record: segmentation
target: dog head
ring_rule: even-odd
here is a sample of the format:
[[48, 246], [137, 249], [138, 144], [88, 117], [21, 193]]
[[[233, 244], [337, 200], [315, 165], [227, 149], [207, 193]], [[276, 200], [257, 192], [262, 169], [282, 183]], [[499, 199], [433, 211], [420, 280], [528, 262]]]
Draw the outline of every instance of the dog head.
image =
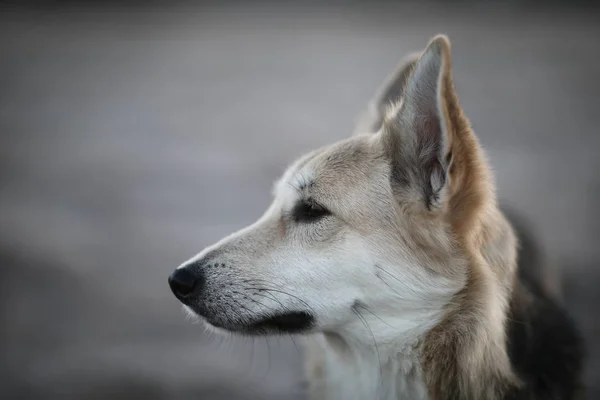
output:
[[381, 87], [359, 126], [361, 131], [347, 139], [312, 152], [293, 163], [275, 186], [273, 202], [258, 221], [205, 249], [177, 269], [169, 279], [172, 290], [185, 306], [212, 326], [247, 334], [357, 331], [357, 327], [379, 325], [371, 334], [386, 336], [386, 331], [417, 337], [435, 324], [455, 295], [465, 287], [468, 273], [464, 242], [468, 240], [476, 214], [493, 196], [482, 154], [455, 95], [451, 74], [450, 43], [444, 35], [433, 39], [422, 53], [408, 57]]

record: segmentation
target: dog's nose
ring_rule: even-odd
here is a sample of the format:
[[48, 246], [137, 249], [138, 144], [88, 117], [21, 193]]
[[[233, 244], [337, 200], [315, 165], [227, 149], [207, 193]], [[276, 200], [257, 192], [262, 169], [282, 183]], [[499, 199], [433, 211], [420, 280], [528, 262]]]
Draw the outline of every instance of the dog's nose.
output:
[[203, 273], [197, 270], [192, 271], [187, 267], [183, 267], [175, 270], [169, 277], [168, 281], [171, 289], [177, 298], [181, 300], [187, 296], [200, 291], [204, 283]]

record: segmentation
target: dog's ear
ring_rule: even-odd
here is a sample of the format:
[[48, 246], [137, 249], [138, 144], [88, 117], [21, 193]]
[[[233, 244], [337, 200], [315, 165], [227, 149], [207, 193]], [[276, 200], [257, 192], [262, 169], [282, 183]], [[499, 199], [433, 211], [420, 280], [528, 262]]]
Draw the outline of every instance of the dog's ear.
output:
[[[383, 117], [381, 135], [391, 160], [393, 186], [399, 189], [416, 188], [418, 194], [424, 201], [427, 209], [437, 208], [443, 202], [453, 156], [451, 148], [455, 126], [450, 114], [456, 114], [455, 110], [458, 105], [451, 78], [450, 41], [444, 36], [440, 35], [431, 40], [424, 52], [414, 61], [400, 90], [402, 94], [401, 100], [388, 107], [386, 113]], [[462, 118], [460, 110], [457, 117]]]
[[354, 134], [373, 133], [379, 130], [383, 122], [384, 117], [389, 107], [396, 103], [402, 98], [406, 82], [420, 56], [420, 53], [413, 53], [402, 60], [398, 65], [395, 71], [389, 75], [367, 106], [366, 110], [360, 114], [355, 129]]

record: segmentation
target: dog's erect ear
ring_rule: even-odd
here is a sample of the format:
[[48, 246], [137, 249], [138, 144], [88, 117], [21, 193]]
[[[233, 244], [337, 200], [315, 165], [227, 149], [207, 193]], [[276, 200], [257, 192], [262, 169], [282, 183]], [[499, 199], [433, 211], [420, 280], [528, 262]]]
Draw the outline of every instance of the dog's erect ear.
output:
[[395, 186], [416, 188], [423, 197], [426, 207], [430, 209], [440, 205], [443, 200], [448, 178], [448, 174], [452, 161], [451, 141], [453, 128], [448, 106], [453, 108], [457, 105], [451, 78], [450, 42], [446, 37], [441, 35], [435, 37], [410, 68], [410, 72], [401, 87], [402, 97], [400, 101], [388, 107], [386, 113], [383, 117], [381, 134], [392, 162], [392, 182]]
[[397, 68], [384, 82], [368, 105], [366, 110], [359, 116], [355, 129], [355, 134], [372, 133], [378, 131], [382, 124], [385, 115], [388, 109], [391, 105], [395, 104], [402, 98], [406, 82], [420, 56], [418, 52], [405, 57], [399, 64]]

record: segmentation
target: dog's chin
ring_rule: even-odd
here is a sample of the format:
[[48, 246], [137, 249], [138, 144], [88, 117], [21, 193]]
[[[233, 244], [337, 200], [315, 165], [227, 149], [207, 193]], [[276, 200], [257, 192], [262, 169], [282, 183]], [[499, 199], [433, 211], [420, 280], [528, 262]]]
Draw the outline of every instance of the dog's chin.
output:
[[258, 317], [242, 322], [223, 322], [207, 316], [202, 317], [203, 320], [218, 331], [224, 331], [246, 335], [258, 336], [278, 334], [291, 334], [308, 333], [314, 328], [315, 322], [314, 316], [307, 312], [303, 311], [274, 313]]

